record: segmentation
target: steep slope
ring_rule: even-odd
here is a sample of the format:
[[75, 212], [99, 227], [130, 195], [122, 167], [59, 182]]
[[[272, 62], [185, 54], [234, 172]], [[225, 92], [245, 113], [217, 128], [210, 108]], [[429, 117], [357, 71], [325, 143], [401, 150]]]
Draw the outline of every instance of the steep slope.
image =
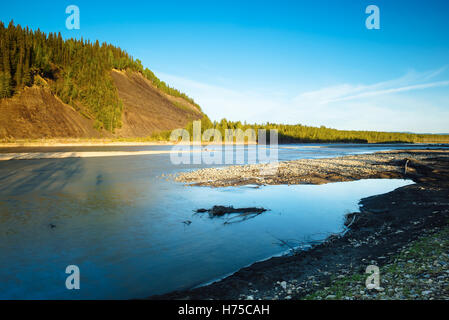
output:
[[86, 118], [69, 105], [64, 103], [51, 92], [49, 88], [40, 86], [26, 87], [19, 93], [11, 98], [0, 99], [0, 139], [29, 139], [52, 138], [72, 138], [131, 137], [147, 137], [158, 132], [184, 127], [191, 121], [202, 117], [201, 111], [195, 106], [182, 98], [170, 96], [157, 88], [140, 73], [132, 71], [124, 71], [112, 70], [111, 76], [117, 89], [119, 97], [123, 104], [122, 121], [122, 127], [115, 130], [114, 134], [107, 131], [94, 129], [94, 120]]
[[48, 88], [34, 86], [24, 88], [22, 92], [12, 98], [4, 99], [0, 99], [0, 139], [26, 139], [49, 138], [61, 138], [65, 137], [80, 138], [92, 137], [97, 138], [109, 134], [105, 132], [101, 133], [93, 128], [93, 121], [82, 116], [70, 106], [64, 103], [52, 94]]
[[181, 98], [169, 96], [158, 89], [138, 72], [129, 72], [112, 70], [111, 75], [118, 90], [119, 97], [123, 103], [124, 107], [122, 115], [122, 127], [116, 130], [116, 135], [122, 137], [145, 137], [157, 132], [185, 127], [191, 121], [202, 117], [201, 111], [188, 102]]

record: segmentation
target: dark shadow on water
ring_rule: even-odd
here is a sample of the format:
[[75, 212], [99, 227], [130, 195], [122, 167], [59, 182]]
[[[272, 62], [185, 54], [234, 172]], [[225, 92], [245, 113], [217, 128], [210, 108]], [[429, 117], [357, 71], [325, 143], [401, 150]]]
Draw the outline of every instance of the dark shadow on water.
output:
[[[24, 194], [36, 191], [44, 192], [49, 191], [59, 191], [63, 189], [71, 179], [82, 172], [83, 168], [82, 159], [78, 158], [69, 158], [65, 159], [56, 159], [26, 160], [8, 161], [0, 165], [0, 194], [17, 195]], [[97, 185], [99, 180], [97, 176]]]

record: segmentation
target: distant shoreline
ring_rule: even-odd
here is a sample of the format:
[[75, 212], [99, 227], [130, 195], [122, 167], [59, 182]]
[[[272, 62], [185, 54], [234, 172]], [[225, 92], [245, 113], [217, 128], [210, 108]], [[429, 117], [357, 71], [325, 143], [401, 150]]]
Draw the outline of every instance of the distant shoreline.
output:
[[161, 154], [180, 153], [190, 153], [201, 152], [201, 150], [148, 150], [144, 151], [97, 151], [85, 152], [87, 151], [73, 152], [69, 151], [67, 152], [32, 152], [10, 153], [0, 153], [0, 161], [19, 160], [46, 159], [54, 159], [77, 158], [88, 158], [109, 157], [128, 156], [151, 155]]
[[[0, 148], [31, 147], [73, 147], [118, 146], [163, 146], [186, 145], [194, 145], [192, 142], [188, 143], [177, 143], [169, 141], [139, 141], [138, 139], [126, 141], [111, 139], [39, 139], [35, 140], [17, 140], [9, 142], [7, 141], [0, 141]], [[287, 145], [290, 144], [353, 144], [376, 145], [395, 144], [399, 145], [403, 144], [418, 145], [448, 145], [440, 142], [430, 143], [432, 142], [421, 143], [399, 142], [386, 142], [368, 143], [370, 142], [363, 143], [341, 142], [337, 141], [333, 142], [325, 142], [321, 141], [311, 142], [279, 142], [279, 144]], [[202, 142], [201, 146], [210, 145], [225, 145], [225, 142]], [[233, 142], [233, 145], [247, 145], [249, 144], [253, 145], [258, 143], [238, 142]]]
[[[178, 143], [167, 141], [128, 141], [106, 140], [85, 140], [87, 141], [79, 140], [48, 140], [26, 141], [22, 141], [18, 140], [13, 142], [0, 142], [0, 148], [29, 147], [78, 147], [101, 146], [155, 146], [194, 145], [192, 142], [188, 143]], [[202, 142], [201, 145], [224, 145], [224, 143], [208, 142]], [[257, 143], [244, 143], [234, 142], [233, 145], [246, 145], [250, 144], [252, 145]]]

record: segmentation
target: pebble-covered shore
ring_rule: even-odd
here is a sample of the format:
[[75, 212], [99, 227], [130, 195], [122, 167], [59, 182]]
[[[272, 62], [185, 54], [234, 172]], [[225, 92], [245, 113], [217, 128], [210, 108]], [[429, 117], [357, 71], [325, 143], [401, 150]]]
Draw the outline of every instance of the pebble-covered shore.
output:
[[374, 178], [404, 178], [406, 160], [410, 158], [418, 161], [428, 158], [428, 152], [391, 151], [393, 152], [380, 152], [373, 154], [364, 154], [334, 158], [316, 159], [305, 159], [280, 162], [276, 164], [253, 164], [220, 168], [209, 168], [188, 172], [179, 173], [175, 178], [176, 181], [199, 186], [212, 186], [216, 187], [233, 186], [248, 184], [268, 185], [281, 184], [321, 184], [330, 182], [347, 181]]
[[393, 257], [394, 261], [380, 268], [379, 276], [381, 286], [377, 289], [366, 289], [365, 281], [368, 275], [363, 273], [342, 274], [334, 276], [335, 280], [331, 286], [325, 287], [305, 297], [305, 299], [336, 299], [351, 300], [355, 299], [372, 300], [396, 300], [400, 299], [413, 300], [449, 300], [449, 226], [440, 231], [436, 228], [429, 230], [419, 239], [403, 247], [398, 254]]
[[[395, 253], [388, 257], [380, 256], [378, 260], [388, 259], [392, 262], [381, 267], [379, 272], [380, 288], [367, 289], [365, 281], [369, 275], [363, 270], [354, 271], [342, 264], [337, 272], [323, 271], [324, 275], [330, 278], [324, 282], [315, 276], [311, 276], [300, 282], [295, 279], [287, 281], [277, 281], [270, 290], [259, 291], [255, 289], [249, 290], [249, 294], [241, 294], [240, 299], [247, 300], [272, 299], [276, 300], [281, 299], [287, 300], [292, 299], [319, 300], [449, 300], [449, 226], [441, 230], [437, 227], [424, 230], [420, 238], [404, 246]], [[376, 265], [378, 261], [369, 261], [362, 259], [364, 263]], [[310, 292], [304, 296], [304, 291]]]

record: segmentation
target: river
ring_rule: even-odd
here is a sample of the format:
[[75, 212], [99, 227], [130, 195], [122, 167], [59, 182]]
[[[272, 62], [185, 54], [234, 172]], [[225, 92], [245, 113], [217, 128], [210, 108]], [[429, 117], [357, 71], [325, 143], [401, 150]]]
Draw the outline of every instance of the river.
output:
[[[216, 165], [190, 164], [174, 165], [168, 153], [147, 155], [131, 156], [1, 161], [0, 166], [0, 299], [118, 299], [141, 298], [196, 286], [218, 279], [254, 262], [284, 253], [289, 248], [282, 245], [280, 239], [292, 245], [324, 239], [328, 234], [343, 231], [344, 214], [358, 210], [358, 203], [361, 198], [391, 191], [412, 182], [405, 180], [364, 180], [323, 185], [269, 186], [248, 186], [223, 188], [189, 187], [166, 178], [168, 174]], [[278, 153], [279, 161], [303, 158], [329, 157], [394, 149], [417, 148], [409, 145], [308, 145], [279, 146]], [[261, 214], [240, 219], [227, 217], [215, 218], [193, 212], [199, 208], [209, 208], [215, 205], [231, 205], [235, 207], [263, 207], [269, 210]], [[170, 146], [124, 147], [103, 147], [51, 148], [30, 148], [0, 149], [1, 152], [91, 151], [167, 150]], [[65, 284], [67, 276], [65, 270], [68, 265], [77, 265], [80, 270], [80, 290], [67, 290]]]

